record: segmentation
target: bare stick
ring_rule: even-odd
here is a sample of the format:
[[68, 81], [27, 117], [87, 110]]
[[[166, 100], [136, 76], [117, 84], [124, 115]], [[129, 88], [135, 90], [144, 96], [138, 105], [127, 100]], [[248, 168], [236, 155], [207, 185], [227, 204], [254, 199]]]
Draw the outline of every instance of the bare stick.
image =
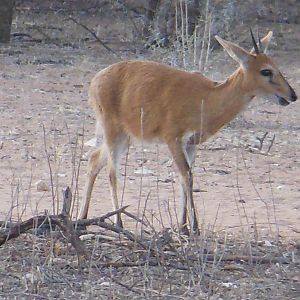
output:
[[[282, 257], [274, 257], [273, 255], [267, 256], [263, 256], [243, 255], [226, 255], [222, 256], [221, 261], [231, 261], [238, 262], [257, 263], [265, 264], [272, 263], [281, 263], [285, 264], [288, 263], [289, 259]], [[206, 260], [210, 261], [214, 261], [216, 259], [216, 255], [214, 254], [207, 254]], [[198, 261], [198, 258], [194, 257], [188, 257], [189, 261], [190, 260]], [[217, 259], [219, 259], [218, 255]]]
[[143, 241], [138, 238], [132, 233], [129, 231], [122, 228], [123, 227], [115, 226], [115, 225], [104, 222], [100, 222], [93, 224], [105, 229], [107, 229], [116, 233], [121, 234], [122, 234], [129, 240], [137, 243], [145, 249], [149, 248]]
[[70, 213], [71, 206], [72, 200], [72, 195], [71, 191], [69, 187], [67, 187], [65, 191], [63, 193], [63, 200], [64, 198], [62, 212], [61, 214], [67, 217], [69, 217]]
[[91, 219], [82, 219], [75, 221], [75, 224], [82, 226], [97, 225], [97, 223], [102, 222], [104, 222], [106, 218], [107, 219], [117, 214], [124, 213], [124, 211], [129, 205], [122, 207], [114, 211], [108, 213], [100, 217]]
[[184, 0], [180, 0], [179, 2], [180, 8], [181, 25], [181, 35], [182, 43], [183, 59], [183, 64], [185, 68], [186, 66], [186, 58], [185, 41], [185, 36], [184, 32], [185, 34], [184, 27], [184, 22], [185, 18], [184, 20], [183, 4], [182, 1]]
[[79, 22], [73, 18], [71, 17], [70, 17], [65, 20], [69, 20], [72, 21], [76, 24], [80, 26], [90, 33], [104, 48], [110, 52], [111, 52], [119, 58], [121, 58], [122, 57], [118, 54], [112, 49], [104, 42], [99, 38], [95, 32], [90, 29], [85, 25]]
[[44, 145], [44, 149], [46, 157], [49, 170], [50, 179], [51, 191], [52, 197], [53, 213], [55, 213], [55, 200], [56, 196], [54, 190], [53, 173], [50, 158], [50, 154], [49, 154], [47, 146], [46, 131], [44, 124], [42, 124], [43, 134]]
[[[150, 223], [149, 222], [147, 223], [143, 221], [143, 220], [132, 214], [124, 210], [125, 211], [122, 211], [124, 214], [140, 223], [144, 225], [145, 226], [150, 226], [152, 227]], [[128, 206], [125, 206], [126, 209]]]
[[[212, 18], [211, 14], [209, 14], [207, 18], [208, 18], [209, 26], [208, 24], [208, 29], [207, 46], [206, 53], [205, 64], [204, 66], [206, 67], [208, 63], [210, 51], [211, 36], [211, 32]], [[207, 2], [209, 2], [208, 0]]]
[[274, 134], [269, 146], [267, 151], [265, 152], [268, 153], [269, 153], [274, 143], [275, 139], [275, 134]]
[[256, 137], [256, 138], [259, 142], [260, 143], [259, 148], [259, 149], [257, 150], [262, 151], [263, 145], [264, 142], [268, 134], [268, 132], [266, 132], [263, 136], [262, 138]]
[[73, 224], [71, 220], [70, 211], [72, 204], [72, 195], [71, 191], [69, 187], [67, 187], [63, 194], [64, 197], [62, 213], [61, 214], [56, 221], [59, 227], [65, 234], [76, 251], [78, 255], [79, 256], [83, 256], [87, 258], [88, 256], [87, 252], [85, 248], [84, 244], [75, 233]]
[[64, 233], [76, 251], [76, 252], [78, 256], [82, 256], [86, 258], [89, 256], [86, 250], [83, 242], [79, 238], [76, 234], [72, 225], [72, 222], [68, 220], [65, 216], [60, 215], [58, 216], [51, 216], [51, 221], [61, 229]]

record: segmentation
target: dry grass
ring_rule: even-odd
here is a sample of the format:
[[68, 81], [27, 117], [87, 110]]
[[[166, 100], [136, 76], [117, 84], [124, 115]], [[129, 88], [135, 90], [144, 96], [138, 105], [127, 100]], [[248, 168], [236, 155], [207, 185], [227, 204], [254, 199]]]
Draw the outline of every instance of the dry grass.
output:
[[62, 232], [52, 231], [42, 235], [37, 235], [32, 232], [6, 243], [0, 250], [2, 262], [0, 268], [2, 279], [0, 297], [12, 299], [50, 299], [57, 298], [72, 299], [124, 299], [128, 297], [135, 299], [273, 299], [296, 299], [299, 294], [299, 244], [283, 244], [265, 240], [250, 241], [251, 253], [244, 240], [223, 232], [219, 234], [204, 230], [199, 237], [186, 238], [170, 230], [159, 232], [144, 233], [139, 239], [143, 244], [128, 240], [124, 235], [111, 233], [107, 230], [97, 229], [81, 236], [88, 254], [88, 258], [80, 257], [67, 241]]

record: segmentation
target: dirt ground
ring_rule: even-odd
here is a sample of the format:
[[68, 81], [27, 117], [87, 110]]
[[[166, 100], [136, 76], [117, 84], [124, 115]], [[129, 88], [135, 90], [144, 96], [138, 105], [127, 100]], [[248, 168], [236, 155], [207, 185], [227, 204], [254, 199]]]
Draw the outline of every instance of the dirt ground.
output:
[[[48, 210], [59, 210], [62, 198], [62, 191], [66, 186], [70, 186], [76, 199], [81, 202], [85, 179], [86, 161], [81, 156], [89, 151], [91, 147], [81, 144], [94, 137], [95, 118], [87, 102], [87, 91], [90, 80], [96, 72], [119, 59], [102, 47], [87, 32], [70, 21], [63, 21], [62, 15], [36, 14], [20, 11], [14, 23], [14, 32], [30, 33], [30, 37], [14, 37], [10, 45], [1, 45], [0, 54], [1, 83], [0, 96], [1, 123], [0, 128], [0, 192], [1, 197], [0, 220], [25, 219]], [[279, 107], [270, 100], [256, 98], [246, 111], [209, 141], [199, 147], [194, 171], [195, 201], [202, 228], [212, 228], [218, 232], [235, 232], [240, 236], [257, 234], [261, 237], [279, 238], [285, 241], [300, 240], [300, 158], [300, 125], [299, 120], [300, 104], [296, 102], [286, 107]], [[159, 230], [163, 227], [177, 226], [176, 218], [180, 197], [178, 178], [173, 167], [173, 163], [165, 146], [156, 144], [144, 145], [138, 143], [130, 148], [128, 160], [123, 159], [119, 180], [122, 205], [129, 205], [128, 211], [140, 216], [144, 214]], [[278, 27], [271, 24], [260, 24], [261, 31], [274, 30], [274, 43], [270, 50], [281, 71], [300, 95], [300, 25], [282, 24]], [[130, 31], [121, 24], [114, 24], [115, 28], [107, 28], [108, 19], [103, 19], [99, 34], [109, 33], [105, 38], [111, 47], [120, 53], [123, 59], [137, 59], [166, 60], [164, 50], [155, 49], [137, 53], [130, 42]], [[104, 169], [99, 175], [94, 191], [89, 217], [98, 216], [112, 210], [106, 173]], [[213, 53], [207, 74], [214, 79], [223, 79], [232, 72], [236, 66], [222, 50]], [[35, 183], [42, 179], [50, 188], [48, 192], [38, 192]], [[88, 20], [91, 27], [98, 22], [97, 16], [78, 16], [82, 22]], [[258, 151], [259, 140], [267, 132], [262, 151]], [[135, 224], [126, 221], [125, 226], [133, 229]], [[142, 164], [147, 172], [141, 177], [140, 172]], [[53, 29], [45, 28], [50, 19]], [[41, 42], [31, 41], [31, 37], [42, 40]], [[38, 31], [33, 25], [40, 25]], [[49, 34], [53, 41], [47, 41]]]

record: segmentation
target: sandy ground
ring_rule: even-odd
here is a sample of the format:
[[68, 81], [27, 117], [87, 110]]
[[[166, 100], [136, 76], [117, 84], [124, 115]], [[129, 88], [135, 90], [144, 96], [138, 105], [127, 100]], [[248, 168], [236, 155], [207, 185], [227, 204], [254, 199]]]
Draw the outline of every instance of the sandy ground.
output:
[[[85, 180], [86, 160], [80, 161], [81, 155], [91, 149], [87, 146], [81, 147], [82, 142], [93, 138], [95, 121], [93, 113], [87, 102], [87, 90], [89, 82], [97, 71], [118, 60], [97, 44], [88, 41], [77, 49], [67, 46], [13, 40], [10, 46], [1, 46], [1, 58], [0, 62], [1, 76], [0, 103], [1, 120], [0, 131], [0, 192], [1, 196], [0, 219], [11, 218], [25, 218], [61, 204], [63, 187], [71, 186], [76, 199], [81, 202]], [[299, 120], [300, 106], [298, 102], [282, 108], [272, 102], [256, 98], [246, 112], [208, 142], [199, 147], [195, 168], [195, 200], [200, 221], [204, 229], [214, 226], [217, 231], [225, 229], [241, 232], [253, 232], [257, 230], [264, 235], [275, 235], [278, 229], [283, 238], [300, 238], [300, 205], [299, 201], [300, 187], [300, 125]], [[129, 212], [143, 214], [158, 226], [176, 226], [176, 216], [180, 199], [177, 176], [165, 145], [146, 145], [136, 144], [130, 149], [127, 161], [123, 160], [120, 178], [120, 195], [124, 193], [122, 204], [129, 205]], [[281, 47], [295, 38], [292, 33], [284, 41], [281, 34], [277, 46], [272, 49], [272, 54], [299, 96], [300, 90], [299, 47]], [[89, 216], [98, 216], [112, 210], [106, 172], [102, 170], [95, 187]], [[211, 63], [213, 78], [223, 78], [231, 73], [235, 66], [221, 50]], [[43, 180], [51, 187], [51, 172], [53, 189], [46, 192], [38, 192], [35, 185], [38, 180]], [[262, 151], [251, 151], [266, 132], [268, 133]], [[142, 177], [138, 174], [142, 163], [148, 172]], [[269, 153], [265, 154], [275, 134], [275, 139]], [[125, 53], [123, 57], [136, 58], [134, 54]], [[144, 58], [154, 58], [155, 54], [145, 54]]]

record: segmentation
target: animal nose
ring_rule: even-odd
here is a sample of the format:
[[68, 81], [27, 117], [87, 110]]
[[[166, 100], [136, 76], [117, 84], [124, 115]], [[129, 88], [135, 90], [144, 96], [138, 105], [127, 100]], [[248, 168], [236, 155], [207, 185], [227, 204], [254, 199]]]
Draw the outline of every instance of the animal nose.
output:
[[292, 101], [296, 101], [297, 100], [297, 96], [294, 90], [291, 88], [291, 93], [290, 100]]

